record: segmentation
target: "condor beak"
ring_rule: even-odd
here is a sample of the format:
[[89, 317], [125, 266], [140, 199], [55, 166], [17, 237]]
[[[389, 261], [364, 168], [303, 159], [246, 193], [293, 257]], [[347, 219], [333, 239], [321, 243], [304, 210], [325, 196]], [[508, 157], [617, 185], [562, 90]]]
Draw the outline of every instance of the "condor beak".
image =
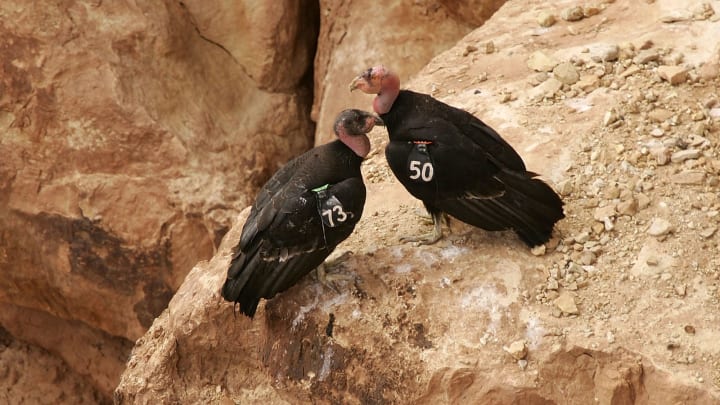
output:
[[350, 87], [349, 87], [351, 92], [355, 90], [359, 87], [362, 82], [366, 82], [365, 78], [361, 75], [353, 79], [351, 83], [350, 82]]
[[382, 119], [378, 116], [373, 114], [374, 124], [377, 126], [385, 126], [385, 125]]

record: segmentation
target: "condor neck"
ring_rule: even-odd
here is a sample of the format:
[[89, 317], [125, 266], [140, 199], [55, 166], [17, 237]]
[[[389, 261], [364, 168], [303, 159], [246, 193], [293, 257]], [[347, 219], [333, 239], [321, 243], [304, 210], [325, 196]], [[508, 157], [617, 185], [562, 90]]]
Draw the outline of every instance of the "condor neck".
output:
[[354, 136], [348, 135], [343, 129], [337, 135], [339, 140], [354, 152], [358, 156], [364, 159], [369, 153], [371, 148], [371, 144], [369, 138], [365, 135], [358, 135]]
[[378, 114], [385, 114], [390, 111], [399, 93], [400, 82], [398, 76], [391, 73], [383, 79], [380, 91], [378, 93], [373, 102], [373, 109]]

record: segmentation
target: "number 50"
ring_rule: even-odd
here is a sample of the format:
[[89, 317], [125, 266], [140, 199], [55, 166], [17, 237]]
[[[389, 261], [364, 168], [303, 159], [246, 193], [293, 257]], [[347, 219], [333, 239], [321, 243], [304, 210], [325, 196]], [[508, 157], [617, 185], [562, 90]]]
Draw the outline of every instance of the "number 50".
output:
[[434, 168], [430, 162], [428, 162], [421, 164], [421, 162], [416, 160], [411, 160], [409, 168], [411, 172], [409, 177], [414, 180], [421, 179], [426, 182], [428, 182], [432, 180], [434, 172]]

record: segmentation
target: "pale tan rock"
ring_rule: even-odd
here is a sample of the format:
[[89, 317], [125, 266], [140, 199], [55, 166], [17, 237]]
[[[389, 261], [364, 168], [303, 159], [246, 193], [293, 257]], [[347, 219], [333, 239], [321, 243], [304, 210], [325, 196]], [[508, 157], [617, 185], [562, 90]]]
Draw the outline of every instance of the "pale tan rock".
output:
[[594, 220], [601, 222], [608, 218], [614, 217], [616, 213], [616, 204], [609, 204], [602, 207], [597, 208], [594, 213]]
[[559, 310], [566, 314], [572, 315], [580, 313], [575, 300], [574, 296], [568, 292], [562, 292], [554, 301], [554, 303]]
[[578, 82], [576, 82], [574, 86], [583, 90], [584, 91], [589, 92], [597, 88], [600, 82], [599, 76], [592, 74], [587, 74], [585, 75], [581, 75]]
[[561, 90], [562, 86], [562, 82], [553, 77], [551, 77], [545, 81], [528, 92], [529, 98], [536, 101], [542, 100], [544, 98], [552, 98]]
[[557, 65], [553, 70], [553, 74], [558, 80], [564, 84], [571, 85], [576, 83], [579, 79], [579, 75], [577, 71], [571, 63], [565, 62]]
[[584, 18], [584, 14], [583, 7], [579, 6], [576, 6], [563, 9], [560, 14], [561, 18], [566, 21], [578, 21]]
[[677, 85], [683, 83], [687, 80], [688, 76], [688, 72], [686, 68], [679, 66], [659, 66], [658, 69], [658, 75], [664, 80], [668, 82], [673, 85]]
[[641, 48], [641, 52], [637, 53], [633, 60], [636, 64], [647, 64], [647, 63], [659, 60], [659, 56], [658, 52], [654, 49], [645, 49]]
[[596, 44], [589, 47], [590, 56], [593, 61], [600, 62], [609, 62], [616, 61], [619, 56], [619, 49], [618, 45], [612, 44]]
[[527, 345], [525, 340], [519, 340], [511, 343], [508, 346], [504, 346], [503, 349], [505, 351], [509, 354], [516, 360], [521, 360], [525, 358], [528, 354], [528, 350]]
[[545, 28], [553, 26], [556, 22], [556, 18], [555, 17], [551, 12], [547, 11], [542, 11], [538, 14], [537, 19], [537, 21], [540, 26]]
[[673, 116], [673, 112], [662, 108], [656, 108], [652, 110], [648, 113], [649, 119], [654, 122], [661, 123], [669, 119]]
[[620, 202], [616, 207], [617, 212], [622, 215], [627, 215], [631, 216], [635, 215], [638, 211], [638, 203], [636, 199], [632, 198]]
[[673, 175], [669, 178], [673, 183], [680, 184], [692, 185], [703, 184], [705, 177], [705, 172], [696, 170], [687, 170]]
[[314, 55], [313, 51], [318, 33], [317, 4], [306, 0], [283, 0], [259, 3], [252, 6], [240, 6], [231, 2], [209, 2], [201, 0], [190, 0], [183, 2], [191, 16], [196, 28], [203, 37], [217, 44], [231, 56], [257, 84], [259, 88], [275, 91], [293, 89], [297, 87], [300, 81], [313, 61]]
[[655, 156], [657, 164], [661, 166], [667, 165], [671, 160], [671, 151], [668, 147], [660, 146], [651, 150], [651, 153]]
[[702, 154], [700, 150], [694, 149], [688, 149], [684, 150], [678, 151], [671, 155], [671, 161], [677, 163], [683, 162], [689, 159], [695, 159], [699, 158]]
[[671, 232], [673, 232], [674, 228], [672, 224], [667, 220], [663, 218], [655, 218], [652, 222], [650, 226], [647, 231], [648, 234], [652, 236], [664, 236]]
[[560, 62], [556, 58], [552, 57], [541, 51], [534, 51], [530, 56], [527, 62], [528, 67], [536, 71], [541, 72], [549, 72], [553, 70]]
[[698, 71], [699, 77], [705, 80], [713, 80], [720, 76], [720, 64], [711, 62], [712, 63], [706, 63], [701, 66]]
[[624, 78], [626, 78], [640, 72], [640, 68], [635, 65], [633, 65], [629, 67], [629, 68], [622, 72], [620, 76]]

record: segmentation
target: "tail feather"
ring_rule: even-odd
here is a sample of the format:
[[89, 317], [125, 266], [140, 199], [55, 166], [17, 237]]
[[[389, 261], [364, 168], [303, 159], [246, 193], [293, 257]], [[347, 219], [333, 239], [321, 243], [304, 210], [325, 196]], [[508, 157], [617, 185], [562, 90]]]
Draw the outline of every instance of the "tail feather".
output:
[[249, 280], [254, 273], [259, 271], [263, 272], [268, 264], [262, 260], [256, 249], [247, 253], [239, 251], [232, 259], [228, 272], [227, 278], [221, 290], [221, 294], [225, 300], [239, 303], [241, 312], [251, 318], [254, 316], [261, 297], [256, 292], [250, 291], [246, 288]]
[[550, 239], [555, 223], [564, 217], [563, 208], [563, 202], [553, 189], [540, 179], [532, 178], [530, 173], [524, 174], [513, 172], [501, 172], [497, 177], [506, 187], [506, 192], [501, 196], [489, 199], [460, 199], [443, 202], [441, 209], [464, 222], [488, 230], [499, 230], [510, 229], [514, 230], [523, 242], [532, 247], [545, 243]]
[[259, 252], [261, 248], [257, 247], [249, 252], [240, 252], [233, 258], [228, 271], [228, 275], [221, 292], [224, 299], [228, 301], [239, 303], [241, 312], [251, 318], [254, 316], [261, 298], [271, 298], [276, 294], [287, 289], [298, 282], [302, 277], [322, 263], [332, 250], [327, 248], [319, 249], [292, 256], [282, 262], [278, 258], [264, 259]]

